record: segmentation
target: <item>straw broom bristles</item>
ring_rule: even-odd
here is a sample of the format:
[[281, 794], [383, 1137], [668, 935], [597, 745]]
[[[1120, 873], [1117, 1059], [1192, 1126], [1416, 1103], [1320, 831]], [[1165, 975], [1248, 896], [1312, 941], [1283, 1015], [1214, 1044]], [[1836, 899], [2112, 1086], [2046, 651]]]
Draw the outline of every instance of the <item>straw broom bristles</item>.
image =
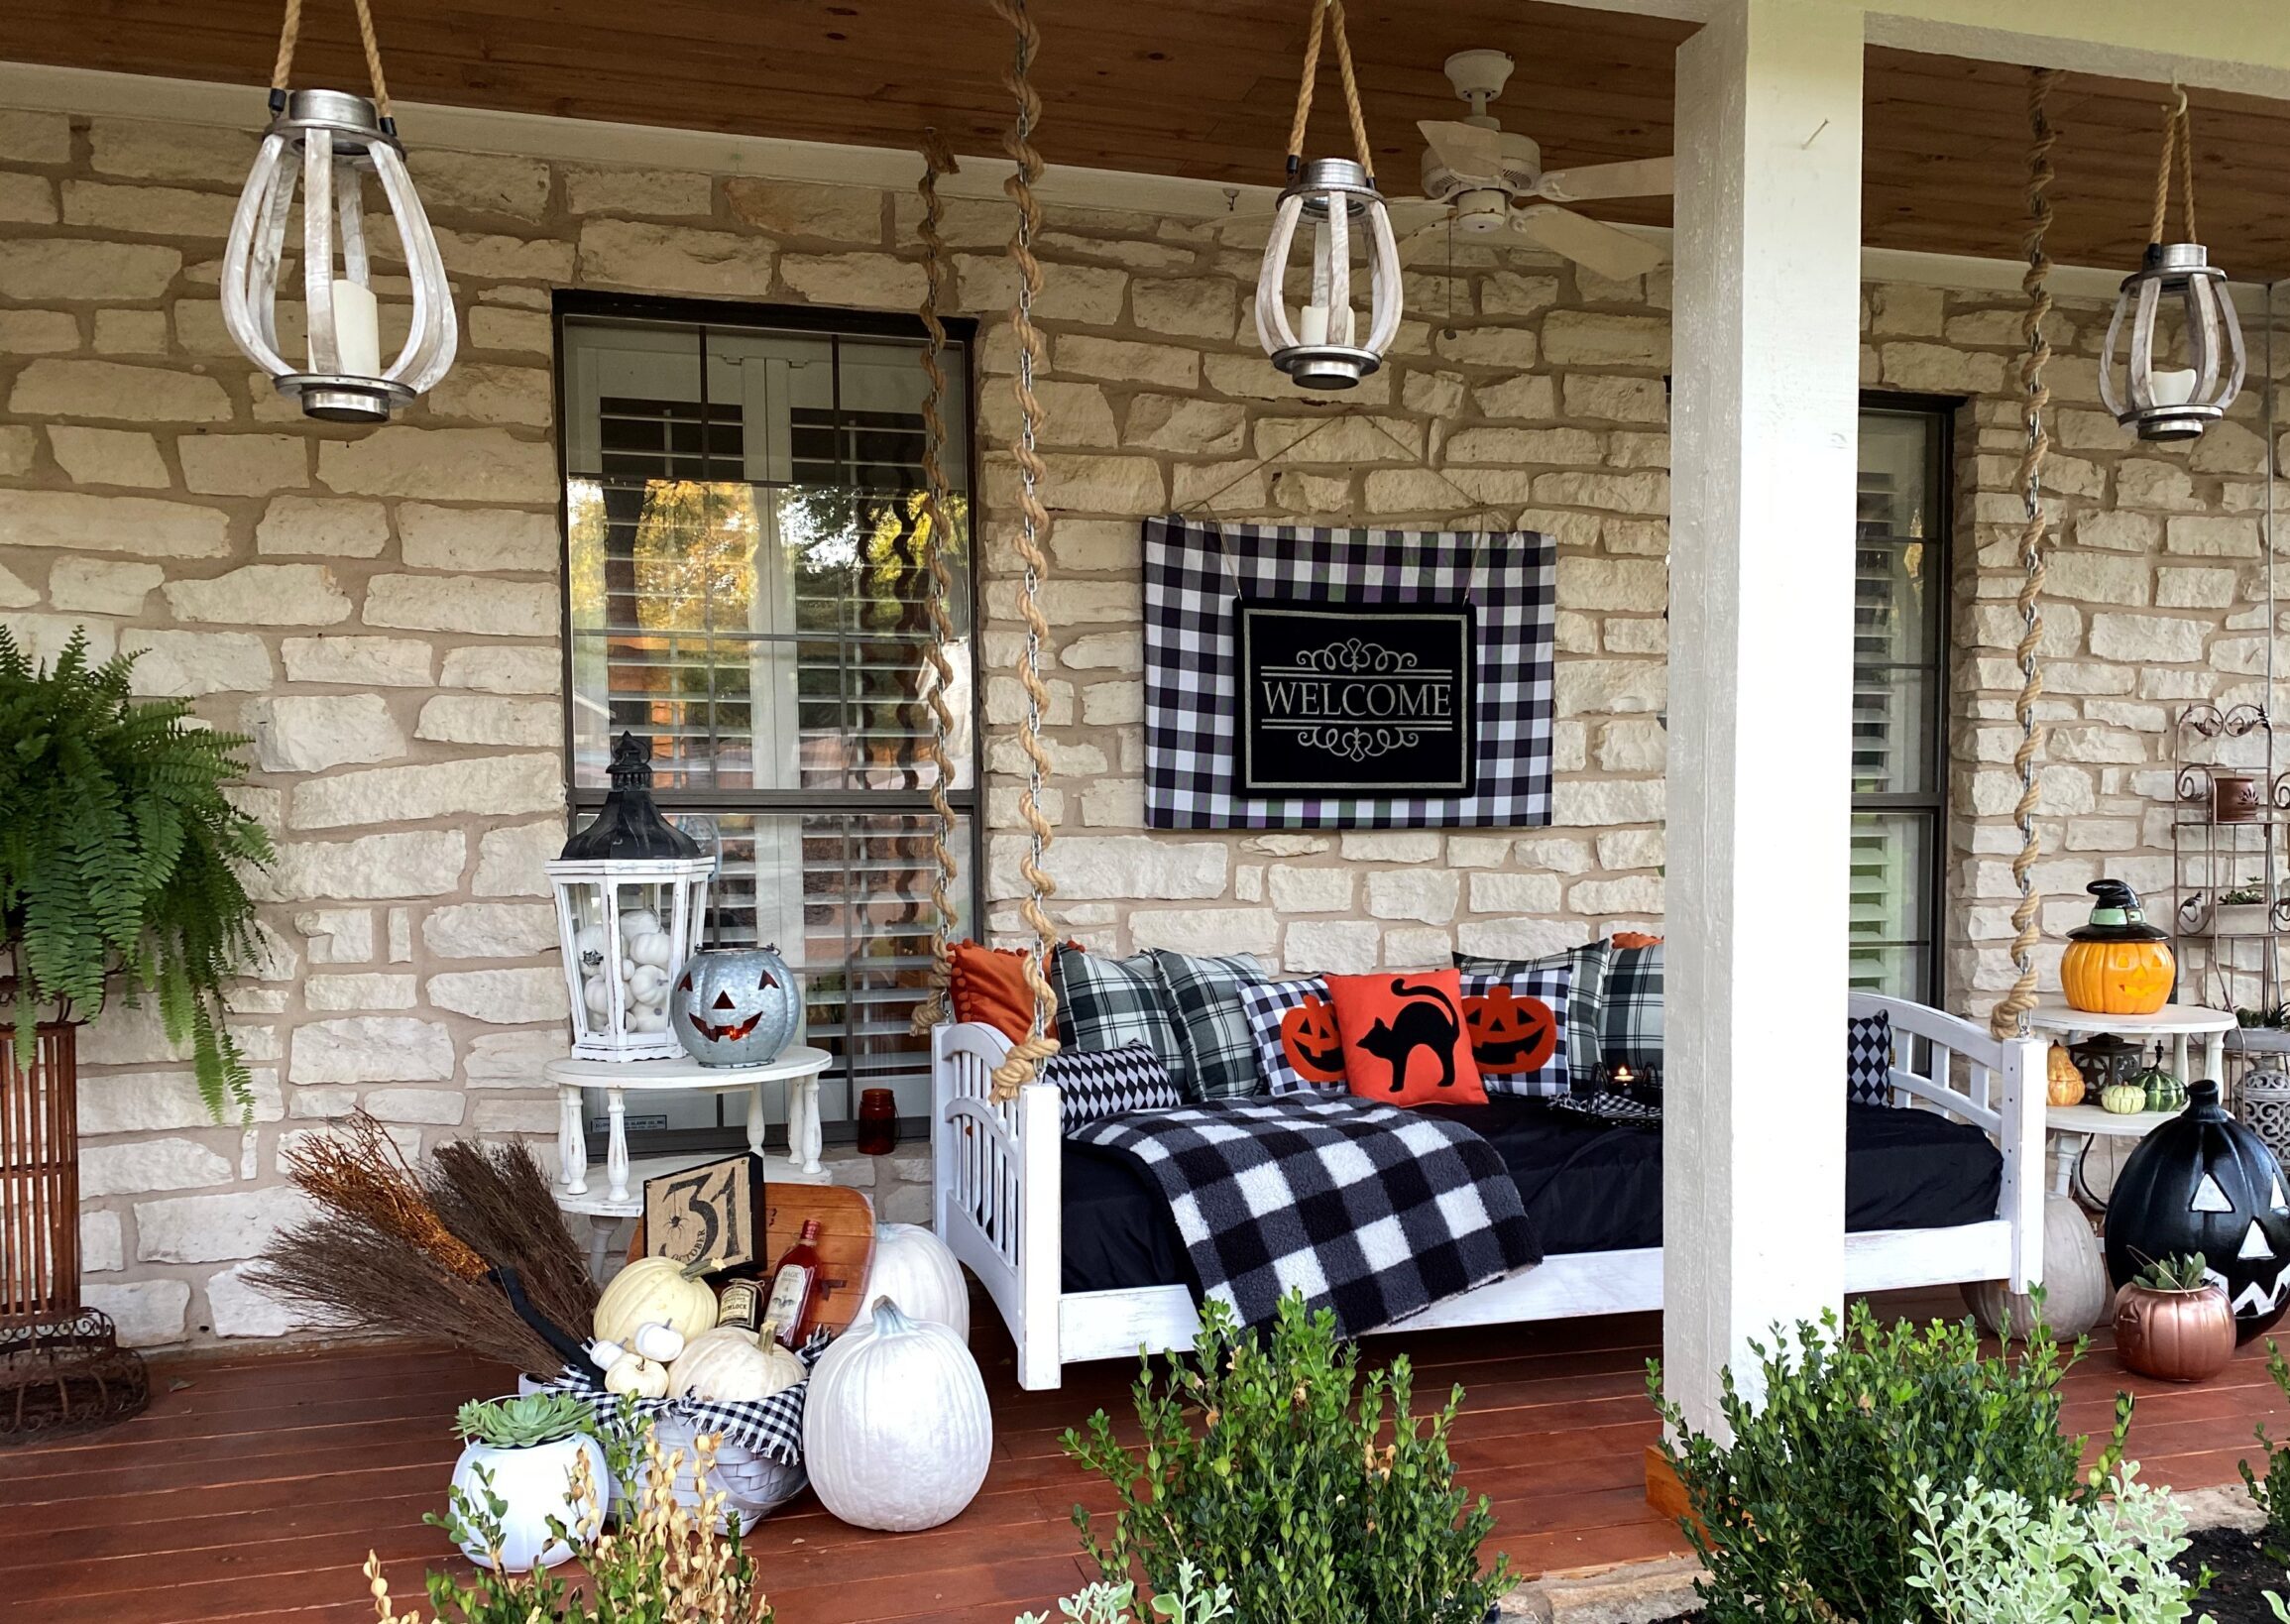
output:
[[583, 1252], [565, 1224], [546, 1174], [528, 1147], [521, 1142], [488, 1145], [462, 1139], [437, 1146], [422, 1183], [429, 1204], [448, 1229], [494, 1265], [515, 1268], [530, 1304], [551, 1322], [578, 1336], [591, 1326], [599, 1293]]
[[359, 1109], [337, 1124], [335, 1133], [309, 1135], [290, 1146], [282, 1158], [291, 1181], [323, 1209], [397, 1238], [435, 1259], [440, 1266], [465, 1279], [483, 1275], [487, 1261], [447, 1227], [425, 1194], [419, 1180], [380, 1121]]

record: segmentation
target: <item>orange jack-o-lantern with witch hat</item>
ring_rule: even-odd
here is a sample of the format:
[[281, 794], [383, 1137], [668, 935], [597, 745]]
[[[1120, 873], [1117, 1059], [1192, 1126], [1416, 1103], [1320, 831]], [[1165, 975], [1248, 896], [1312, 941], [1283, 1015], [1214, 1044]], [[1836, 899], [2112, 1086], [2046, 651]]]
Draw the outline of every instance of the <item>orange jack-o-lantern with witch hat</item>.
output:
[[2176, 981], [2175, 960], [2165, 932], [2146, 921], [2137, 893], [2121, 880], [2103, 878], [2086, 885], [2096, 901], [2087, 924], [2072, 931], [2061, 967], [2061, 986], [2070, 1006], [2084, 1012], [2120, 1015], [2151, 1014], [2163, 1008]]
[[1517, 992], [1512, 986], [1498, 985], [1463, 1000], [1472, 1053], [1482, 1074], [1516, 1075], [1535, 1072], [1548, 1063], [1556, 1052], [1558, 1024], [1549, 1005], [1540, 998]]
[[1283, 1053], [1300, 1078], [1315, 1085], [1341, 1084], [1345, 1077], [1343, 1053], [1333, 1005], [1319, 993], [1312, 992], [1282, 1015], [1279, 1031]]

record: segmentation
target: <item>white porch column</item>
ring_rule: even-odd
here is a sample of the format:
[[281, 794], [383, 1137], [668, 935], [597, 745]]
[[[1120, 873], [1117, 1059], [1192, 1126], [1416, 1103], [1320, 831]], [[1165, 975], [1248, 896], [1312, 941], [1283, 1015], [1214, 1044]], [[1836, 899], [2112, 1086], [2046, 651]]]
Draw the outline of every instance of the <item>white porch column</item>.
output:
[[1857, 419], [1863, 36], [1860, 8], [1834, 0], [1718, 0], [1709, 23], [1678, 50], [1667, 889], [1664, 1372], [1668, 1392], [1697, 1427], [1712, 1423], [1723, 1366], [1751, 1390], [1745, 1341], [1842, 1301], [1849, 745]]

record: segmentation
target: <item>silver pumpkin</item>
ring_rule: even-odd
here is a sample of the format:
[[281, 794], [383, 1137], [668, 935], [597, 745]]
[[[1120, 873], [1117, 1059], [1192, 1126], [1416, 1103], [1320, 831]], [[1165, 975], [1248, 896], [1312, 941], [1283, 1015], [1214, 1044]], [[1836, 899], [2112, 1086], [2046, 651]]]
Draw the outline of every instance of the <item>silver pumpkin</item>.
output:
[[801, 1005], [794, 975], [774, 947], [747, 949], [719, 949], [696, 953], [687, 962], [671, 987], [667, 1006], [672, 1028], [687, 1053], [702, 1066], [733, 1067], [765, 1065], [777, 1058], [796, 1030]]

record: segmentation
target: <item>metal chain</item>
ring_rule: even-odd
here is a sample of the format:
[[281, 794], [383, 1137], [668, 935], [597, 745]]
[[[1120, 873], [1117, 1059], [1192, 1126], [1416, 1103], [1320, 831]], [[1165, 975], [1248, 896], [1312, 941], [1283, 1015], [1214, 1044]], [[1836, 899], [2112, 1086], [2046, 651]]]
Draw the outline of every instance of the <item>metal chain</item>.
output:
[[2021, 735], [2013, 759], [2021, 790], [2013, 813], [2021, 844], [2010, 865], [2019, 899], [2012, 912], [2014, 984], [1990, 1013], [1990, 1030], [1999, 1040], [2026, 1034], [2026, 1015], [2036, 1004], [2038, 981], [2033, 956], [2040, 939], [2038, 920], [2042, 899], [2031, 872], [2042, 852], [2035, 820], [2040, 801], [2037, 762], [2043, 743], [2035, 712], [2044, 692], [2040, 659], [2047, 523], [2042, 505], [2041, 477], [2050, 442], [2044, 415], [2051, 394], [2042, 376], [2052, 350], [2043, 326], [2053, 307], [2047, 285], [2052, 265], [2044, 244], [2054, 214], [2046, 191], [2056, 176], [2049, 158], [2057, 136], [2047, 114], [2048, 97], [2062, 75], [2055, 69], [2030, 69], [2028, 111], [2031, 138], [2026, 194], [2029, 222], [2023, 241], [2027, 269], [2022, 280], [2028, 302], [2021, 321], [2024, 345], [2020, 368], [2026, 438], [2017, 473], [2025, 514], [2018, 546], [2023, 578], [2015, 601], [2023, 629], [2016, 652], [2022, 683], [2014, 708]]
[[1034, 1004], [1028, 1031], [991, 1075], [994, 1100], [1011, 1101], [1035, 1075], [1040, 1062], [1059, 1051], [1055, 1033], [1057, 996], [1046, 970], [1056, 937], [1044, 905], [1056, 886], [1042, 865], [1053, 833], [1040, 807], [1041, 792], [1051, 764], [1040, 734], [1050, 697], [1040, 669], [1050, 630], [1037, 598], [1047, 567], [1044, 545], [1052, 522], [1039, 491], [1048, 471], [1037, 447], [1042, 409], [1035, 391], [1036, 375], [1047, 367], [1047, 343], [1032, 317], [1043, 284], [1041, 265], [1031, 246], [1042, 225], [1034, 187], [1045, 167], [1032, 140], [1043, 106], [1030, 75], [1041, 38], [1024, 0], [989, 0], [995, 12], [1015, 31], [1015, 52], [1005, 82], [1016, 102], [1016, 116], [1003, 147], [1016, 168], [1003, 186], [1017, 207], [1017, 223], [1007, 251], [1020, 276], [1012, 322], [1018, 355], [1015, 386], [1021, 427], [1013, 455], [1020, 471], [1021, 525], [1016, 546], [1022, 565], [1016, 609], [1025, 629], [1018, 675], [1027, 702], [1018, 740], [1027, 759], [1027, 782], [1019, 798], [1019, 813], [1028, 830], [1028, 849], [1019, 866], [1028, 886], [1020, 910], [1036, 941], [1022, 962]]
[[956, 160], [935, 129], [925, 129], [922, 149], [927, 167], [917, 186], [924, 210], [918, 234], [924, 250], [926, 290], [918, 311], [927, 336], [921, 361], [925, 377], [922, 516], [923, 543], [929, 571], [928, 604], [934, 637], [928, 647], [927, 696], [933, 722], [925, 752], [933, 770], [930, 799], [934, 820], [930, 839], [935, 868], [931, 893], [934, 927], [929, 990], [913, 1016], [910, 1030], [921, 1035], [948, 1017], [952, 941], [957, 921], [952, 889], [959, 870], [953, 848], [956, 817], [947, 793], [951, 772], [946, 743], [956, 721], [947, 697], [955, 677], [947, 649], [956, 636], [949, 603], [954, 581], [945, 553], [950, 535], [944, 454], [946, 437], [944, 416], [946, 328], [938, 310], [952, 270], [941, 228], [945, 209], [937, 187], [939, 176], [959, 173]]

